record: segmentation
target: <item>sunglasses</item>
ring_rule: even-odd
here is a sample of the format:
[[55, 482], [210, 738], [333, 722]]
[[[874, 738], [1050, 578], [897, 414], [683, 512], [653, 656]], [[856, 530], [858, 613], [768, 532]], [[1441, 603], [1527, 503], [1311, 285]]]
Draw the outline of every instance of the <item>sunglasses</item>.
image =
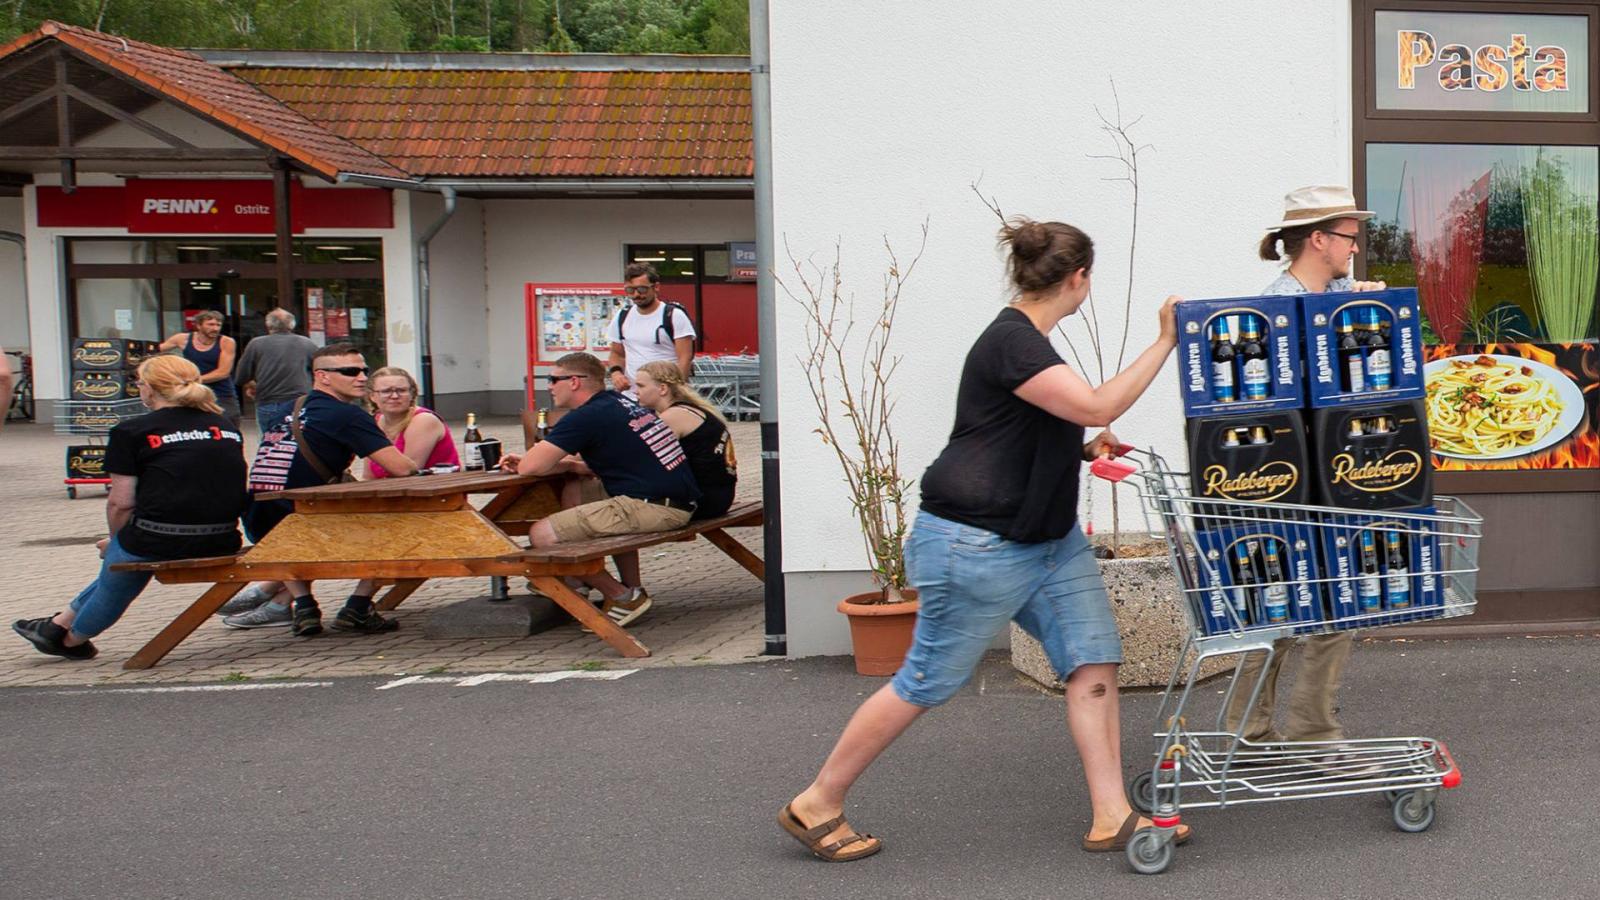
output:
[[581, 378], [585, 376], [576, 374], [556, 375], [546, 375], [547, 384], [552, 387], [564, 380], [572, 378]]
[[635, 286], [625, 286], [623, 290], [626, 294], [641, 295], [648, 294], [656, 285], [637, 285]]
[[369, 368], [365, 366], [342, 366], [340, 367], [318, 367], [314, 371], [333, 372], [349, 377], [357, 377], [369, 373]]

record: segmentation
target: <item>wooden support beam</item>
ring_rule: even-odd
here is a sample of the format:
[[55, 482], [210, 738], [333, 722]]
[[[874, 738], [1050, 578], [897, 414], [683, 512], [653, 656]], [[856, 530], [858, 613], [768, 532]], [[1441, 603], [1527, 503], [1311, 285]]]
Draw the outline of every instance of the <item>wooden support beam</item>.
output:
[[[290, 169], [288, 160], [281, 157], [274, 157], [271, 162], [273, 177], [274, 210], [275, 214], [277, 307], [293, 310], [297, 308], [295, 301], [293, 265], [294, 260], [291, 210]], [[304, 321], [310, 320], [309, 312], [303, 310], [299, 318]]]
[[123, 668], [133, 670], [151, 668], [209, 618], [245, 586], [244, 582], [216, 583], [207, 590], [189, 607], [124, 663]]
[[[54, 60], [54, 68], [56, 79], [57, 145], [61, 147], [71, 147], [73, 140], [70, 121], [70, 113], [66, 91], [68, 85], [67, 62], [64, 54], [58, 51]], [[76, 189], [75, 166], [72, 158], [68, 157], [61, 160], [61, 187], [63, 191], [70, 194]]]
[[84, 161], [100, 160], [117, 161], [170, 161], [181, 162], [238, 161], [267, 162], [269, 155], [265, 150], [242, 148], [218, 149], [74, 147], [65, 145], [47, 146], [0, 146], [0, 160], [47, 161], [69, 159]]
[[16, 103], [0, 111], [0, 125], [4, 125], [37, 107], [56, 99], [59, 92], [58, 86], [53, 86], [34, 95]]
[[152, 124], [136, 116], [126, 112], [70, 84], [63, 87], [66, 94], [73, 100], [84, 104], [106, 115], [131, 126], [174, 148], [192, 150], [196, 149], [195, 145]]

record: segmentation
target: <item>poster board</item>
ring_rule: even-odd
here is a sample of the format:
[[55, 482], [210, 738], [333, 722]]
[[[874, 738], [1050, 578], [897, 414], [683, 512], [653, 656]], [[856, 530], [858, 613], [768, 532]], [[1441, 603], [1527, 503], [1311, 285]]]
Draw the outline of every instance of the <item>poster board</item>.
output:
[[531, 408], [538, 386], [534, 373], [536, 368], [552, 364], [556, 359], [570, 352], [586, 351], [605, 359], [610, 346], [606, 333], [610, 320], [627, 300], [620, 283], [526, 283], [525, 288], [525, 305], [527, 397]]
[[[1429, 345], [1424, 353], [1430, 439], [1436, 471], [1600, 469], [1600, 342], [1546, 344], [1520, 343]], [[1522, 421], [1527, 426], [1512, 440], [1495, 440], [1495, 420]], [[1546, 398], [1535, 405], [1525, 399], [1536, 395]]]

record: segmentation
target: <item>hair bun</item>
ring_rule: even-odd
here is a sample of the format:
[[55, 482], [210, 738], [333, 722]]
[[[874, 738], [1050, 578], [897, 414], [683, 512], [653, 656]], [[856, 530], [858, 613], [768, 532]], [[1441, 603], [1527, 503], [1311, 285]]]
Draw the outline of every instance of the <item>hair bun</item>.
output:
[[1050, 232], [1042, 223], [1022, 217], [1018, 217], [1011, 220], [1004, 229], [1003, 236], [1011, 245], [1014, 253], [1020, 260], [1029, 261], [1039, 258], [1049, 251], [1051, 240]]

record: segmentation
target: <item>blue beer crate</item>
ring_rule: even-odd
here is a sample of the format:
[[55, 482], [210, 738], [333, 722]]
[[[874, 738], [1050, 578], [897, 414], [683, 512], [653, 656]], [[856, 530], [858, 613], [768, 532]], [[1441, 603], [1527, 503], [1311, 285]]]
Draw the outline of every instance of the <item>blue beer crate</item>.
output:
[[[1300, 313], [1294, 296], [1270, 296], [1182, 301], [1176, 306], [1181, 395], [1186, 416], [1192, 418], [1301, 407], [1304, 402], [1301, 365]], [[1231, 344], [1237, 345], [1247, 321], [1255, 323], [1261, 331], [1261, 341], [1265, 354], [1265, 380], [1258, 383], [1259, 396], [1248, 396], [1244, 374], [1237, 358], [1232, 366], [1232, 399], [1225, 399], [1223, 379], [1219, 379], [1214, 354], [1221, 328], [1226, 328]]]
[[[1207, 636], [1231, 632], [1234, 624], [1224, 604], [1231, 604], [1238, 610], [1247, 630], [1261, 627], [1280, 628], [1288, 624], [1310, 625], [1324, 621], [1323, 595], [1317, 580], [1321, 571], [1318, 529], [1311, 523], [1266, 522], [1242, 522], [1212, 529], [1195, 530], [1193, 537], [1198, 553], [1196, 564], [1202, 589], [1194, 596], [1199, 605], [1195, 618]], [[1255, 559], [1264, 559], [1266, 541], [1277, 543], [1287, 590], [1287, 622], [1270, 623], [1265, 616], [1263, 590], [1259, 585], [1242, 591], [1234, 564], [1241, 543]], [[1264, 568], [1255, 566], [1258, 578], [1264, 580]]]
[[[1301, 328], [1305, 338], [1306, 388], [1311, 408], [1375, 404], [1423, 398], [1425, 392], [1423, 342], [1416, 288], [1407, 287], [1375, 292], [1343, 292], [1299, 295]], [[1374, 348], [1362, 342], [1373, 334], [1368, 322], [1385, 335], [1387, 366], [1378, 366], [1378, 374], [1387, 368], [1387, 386], [1375, 388], [1372, 364], [1376, 358]], [[1348, 321], [1359, 343], [1354, 352], [1354, 365], [1340, 352], [1341, 322]]]
[[[1329, 619], [1339, 628], [1361, 628], [1438, 618], [1444, 614], [1444, 588], [1438, 530], [1424, 519], [1409, 519], [1409, 515], [1435, 515], [1436, 509], [1431, 506], [1402, 511], [1342, 516], [1339, 524], [1324, 525], [1322, 553], [1328, 578]], [[1376, 581], [1379, 610], [1362, 610], [1361, 533], [1365, 531], [1372, 533], [1378, 561]], [[1396, 532], [1403, 542], [1407, 569], [1405, 576], [1390, 576], [1384, 537], [1389, 532]], [[1391, 608], [1391, 600], [1402, 581], [1411, 605], [1402, 609]]]

